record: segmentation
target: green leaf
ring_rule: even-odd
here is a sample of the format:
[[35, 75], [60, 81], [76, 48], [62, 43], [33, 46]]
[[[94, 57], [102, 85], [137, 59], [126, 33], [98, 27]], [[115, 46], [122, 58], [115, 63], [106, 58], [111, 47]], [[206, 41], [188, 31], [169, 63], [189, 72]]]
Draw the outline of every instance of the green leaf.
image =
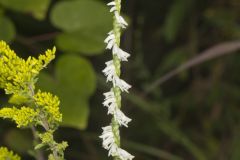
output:
[[165, 37], [168, 42], [173, 42], [176, 38], [178, 34], [179, 28], [181, 28], [181, 27], [186, 16], [188, 12], [189, 12], [194, 1], [190, 0], [175, 0], [175, 2], [170, 9], [170, 10], [166, 18], [166, 20], [163, 27], [164, 32], [163, 33]]
[[45, 18], [49, 4], [50, 4], [50, 0], [0, 0], [0, 4], [7, 8], [17, 11], [25, 13], [29, 13], [33, 14], [33, 16], [37, 19], [41, 20]]
[[1, 30], [0, 35], [0, 40], [5, 40], [3, 41], [9, 42], [13, 40], [15, 36], [16, 33], [14, 24], [13, 23], [10, 19], [4, 16], [1, 16], [0, 14], [0, 26]]
[[87, 55], [94, 55], [103, 53], [102, 51], [104, 50], [105, 46], [104, 42], [103, 42], [107, 32], [103, 33], [99, 33], [101, 32], [94, 30], [96, 31], [78, 30], [80, 31], [76, 31], [69, 33], [63, 33], [58, 36], [56, 40], [57, 45], [61, 50], [66, 51], [72, 52], [76, 52]]
[[90, 97], [94, 92], [96, 87], [96, 79], [94, 71], [91, 65], [87, 60], [76, 55], [68, 54], [63, 55], [65, 56], [60, 57], [56, 64], [55, 69], [55, 79], [49, 75], [45, 73], [41, 73], [39, 77], [38, 84], [39, 88], [42, 90], [50, 91], [59, 96], [61, 103], [60, 109], [63, 114], [63, 121], [62, 126], [74, 127], [77, 128], [82, 129], [86, 128], [88, 120], [89, 112], [89, 106], [88, 101]]
[[[80, 95], [88, 97], [94, 93], [96, 87], [95, 84], [95, 74], [91, 65], [87, 60], [76, 55], [65, 55], [61, 57], [60, 58], [56, 65], [56, 76], [59, 80], [59, 84], [63, 86], [68, 86], [65, 89], [75, 92], [79, 93]], [[68, 75], [70, 76], [65, 76]]]
[[51, 21], [54, 26], [61, 29], [66, 32], [59, 35], [56, 39], [57, 46], [62, 50], [68, 52], [74, 52], [83, 54], [88, 55], [92, 55], [101, 54], [105, 47], [105, 45], [103, 42], [107, 34], [112, 28], [112, 17], [107, 6], [99, 1], [89, 0], [73, 0], [71, 1], [58, 2], [54, 7], [50, 15]]
[[45, 146], [47, 145], [45, 144], [39, 143], [41, 144], [37, 144], [34, 148], [36, 150], [40, 149]]
[[106, 5], [98, 1], [90, 0], [73, 0], [71, 1], [66, 1], [58, 2], [53, 8], [50, 17], [52, 24], [57, 27], [65, 31], [75, 31], [80, 29], [93, 28], [97, 28], [100, 30], [107, 28], [111, 29], [112, 22], [112, 18], [108, 8]]

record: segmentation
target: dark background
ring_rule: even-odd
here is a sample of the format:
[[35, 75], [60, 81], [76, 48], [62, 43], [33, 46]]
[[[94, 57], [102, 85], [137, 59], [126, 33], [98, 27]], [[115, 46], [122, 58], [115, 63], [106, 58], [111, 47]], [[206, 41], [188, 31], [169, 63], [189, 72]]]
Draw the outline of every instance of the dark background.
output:
[[[123, 148], [134, 154], [137, 160], [240, 160], [240, 154], [240, 55], [240, 0], [122, 0], [122, 11], [129, 24], [122, 37], [122, 48], [132, 54], [128, 62], [122, 63], [122, 77], [133, 86], [129, 94], [123, 94], [123, 112], [133, 119], [128, 128], [121, 128], [121, 137]], [[60, 97], [64, 122], [55, 135], [59, 141], [66, 140], [70, 144], [66, 151], [66, 160], [97, 160], [112, 159], [107, 157], [107, 152], [101, 146], [101, 141], [98, 137], [101, 133], [101, 127], [108, 125], [111, 117], [107, 115], [107, 110], [102, 105], [103, 97], [102, 93], [108, 91], [110, 84], [106, 84], [102, 71], [105, 62], [111, 59], [111, 55], [109, 51], [104, 50], [105, 46], [103, 42], [107, 32], [111, 29], [112, 18], [105, 4], [109, 1], [98, 0], [0, 0], [0, 39], [7, 41], [20, 57], [36, 56], [48, 48], [57, 47], [57, 58], [41, 73], [37, 86], [43, 90], [52, 92]], [[31, 159], [32, 141], [32, 136], [29, 129], [17, 129], [15, 124], [7, 120], [0, 120], [0, 146], [6, 146], [21, 155], [24, 160]], [[4, 95], [4, 91], [1, 91], [1, 106], [6, 106], [9, 97]]]

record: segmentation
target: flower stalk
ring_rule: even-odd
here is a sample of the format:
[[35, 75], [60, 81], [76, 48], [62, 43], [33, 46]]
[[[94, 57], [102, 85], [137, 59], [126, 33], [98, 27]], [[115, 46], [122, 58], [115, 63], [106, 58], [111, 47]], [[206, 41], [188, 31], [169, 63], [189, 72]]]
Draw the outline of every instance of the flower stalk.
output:
[[104, 106], [108, 108], [108, 114], [111, 114], [113, 117], [110, 125], [102, 128], [103, 132], [100, 137], [103, 141], [103, 147], [108, 150], [108, 155], [113, 157], [116, 160], [131, 160], [135, 157], [129, 153], [121, 148], [120, 137], [120, 133], [119, 129], [121, 125], [122, 126], [128, 127], [128, 123], [132, 120], [126, 116], [121, 110], [121, 92], [127, 92], [132, 87], [120, 78], [121, 74], [121, 61], [127, 61], [130, 54], [124, 51], [120, 47], [121, 30], [126, 28], [128, 24], [120, 14], [121, 12], [121, 0], [115, 0], [107, 4], [107, 5], [111, 7], [110, 10], [114, 15], [113, 18], [113, 30], [109, 32], [107, 37], [104, 42], [107, 44], [106, 49], [112, 50], [113, 59], [107, 62], [106, 63], [106, 67], [103, 71], [104, 75], [106, 76], [107, 82], [112, 82], [113, 86], [109, 92], [104, 93], [105, 98], [103, 104]]

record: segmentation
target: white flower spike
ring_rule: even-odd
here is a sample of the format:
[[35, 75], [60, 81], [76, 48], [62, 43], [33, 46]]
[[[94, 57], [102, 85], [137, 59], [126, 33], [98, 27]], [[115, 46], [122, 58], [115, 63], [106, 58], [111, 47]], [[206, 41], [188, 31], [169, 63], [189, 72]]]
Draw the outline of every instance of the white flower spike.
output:
[[120, 140], [119, 127], [122, 126], [128, 127], [128, 124], [131, 120], [120, 110], [121, 106], [121, 92], [127, 92], [132, 86], [120, 78], [121, 69], [121, 61], [128, 61], [130, 54], [124, 51], [119, 47], [120, 43], [121, 29], [127, 28], [128, 24], [120, 14], [121, 6], [121, 0], [115, 0], [107, 4], [110, 8], [110, 12], [114, 14], [114, 21], [113, 30], [109, 32], [107, 37], [104, 41], [106, 44], [106, 49], [112, 50], [113, 60], [105, 62], [106, 66], [103, 70], [103, 72], [106, 77], [106, 81], [112, 83], [112, 89], [108, 92], [104, 93], [104, 100], [103, 104], [108, 110], [107, 114], [109, 114], [113, 116], [111, 125], [102, 128], [103, 130], [102, 135], [99, 137], [103, 140], [102, 144], [104, 149], [108, 150], [108, 155], [121, 160], [131, 160], [135, 157], [120, 147]]

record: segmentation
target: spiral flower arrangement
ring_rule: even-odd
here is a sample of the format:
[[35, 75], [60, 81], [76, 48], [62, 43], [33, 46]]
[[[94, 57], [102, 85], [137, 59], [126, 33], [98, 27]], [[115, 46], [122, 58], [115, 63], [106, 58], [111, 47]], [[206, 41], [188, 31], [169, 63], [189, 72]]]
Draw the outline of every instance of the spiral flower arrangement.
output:
[[107, 37], [104, 42], [107, 44], [106, 48], [112, 51], [113, 60], [106, 62], [106, 67], [103, 71], [104, 75], [106, 76], [107, 82], [111, 82], [113, 86], [112, 87], [109, 92], [104, 93], [105, 98], [103, 104], [108, 110], [108, 114], [111, 114], [113, 117], [110, 125], [102, 128], [104, 133], [99, 137], [103, 140], [102, 144], [104, 149], [108, 150], [108, 156], [112, 156], [116, 160], [131, 160], [135, 157], [120, 147], [120, 136], [119, 127], [121, 126], [128, 127], [128, 123], [132, 120], [126, 116], [121, 110], [121, 92], [127, 92], [132, 87], [130, 85], [120, 78], [121, 72], [121, 61], [127, 61], [130, 55], [130, 54], [124, 51], [120, 48], [120, 44], [121, 30], [126, 28], [128, 25], [124, 18], [120, 15], [121, 11], [121, 0], [115, 0], [107, 4], [110, 8], [110, 12], [114, 14], [113, 19], [113, 29], [109, 32]]

